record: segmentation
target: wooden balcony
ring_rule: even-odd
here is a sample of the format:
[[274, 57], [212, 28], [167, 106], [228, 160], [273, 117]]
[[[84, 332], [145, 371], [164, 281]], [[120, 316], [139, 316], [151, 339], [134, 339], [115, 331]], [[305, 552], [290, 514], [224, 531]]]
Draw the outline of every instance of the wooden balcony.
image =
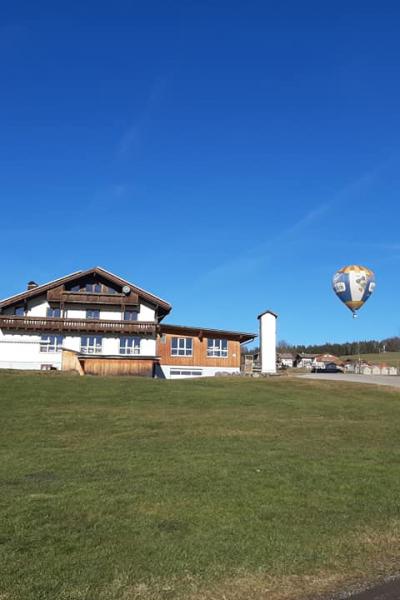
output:
[[84, 291], [80, 292], [69, 292], [58, 288], [48, 290], [47, 295], [47, 300], [51, 303], [61, 303], [95, 304], [105, 306], [120, 306], [122, 305], [132, 307], [139, 306], [139, 300], [137, 294], [130, 293], [128, 296], [121, 293], [110, 294], [102, 293], [89, 293]]
[[0, 315], [0, 329], [22, 332], [55, 332], [60, 334], [69, 332], [110, 334], [143, 335], [147, 336], [156, 334], [157, 324], [154, 322], [149, 322], [95, 319], [58, 318], [50, 317], [38, 317], [7, 315]]

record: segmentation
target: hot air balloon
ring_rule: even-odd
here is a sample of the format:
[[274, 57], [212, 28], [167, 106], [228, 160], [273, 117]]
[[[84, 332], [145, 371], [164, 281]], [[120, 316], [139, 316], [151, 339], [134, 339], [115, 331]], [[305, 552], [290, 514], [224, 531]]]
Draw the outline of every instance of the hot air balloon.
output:
[[375, 276], [373, 271], [365, 267], [357, 265], [351, 265], [343, 268], [336, 272], [332, 280], [333, 290], [339, 298], [353, 313], [353, 317], [357, 317], [356, 311], [360, 309], [372, 294], [375, 288]]

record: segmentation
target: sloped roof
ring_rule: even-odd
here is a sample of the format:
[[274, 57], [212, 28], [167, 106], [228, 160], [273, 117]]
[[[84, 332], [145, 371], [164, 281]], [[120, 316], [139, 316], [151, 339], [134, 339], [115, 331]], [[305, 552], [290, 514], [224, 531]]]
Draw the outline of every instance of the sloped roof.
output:
[[198, 327], [184, 326], [162, 323], [160, 326], [160, 333], [170, 334], [174, 335], [195, 336], [203, 335], [204, 337], [223, 338], [231, 339], [235, 341], [246, 342], [250, 341], [256, 338], [257, 334], [245, 332], [231, 331]]
[[83, 271], [78, 271], [60, 278], [51, 281], [5, 299], [0, 302], [0, 309], [28, 299], [36, 297], [55, 287], [78, 280], [89, 275], [97, 275], [117, 285], [122, 286], [127, 285], [135, 293], [145, 300], [160, 307], [167, 314], [172, 308], [170, 304], [164, 300], [147, 291], [112, 273], [101, 267], [96, 267]]
[[257, 319], [260, 319], [263, 315], [268, 314], [270, 314], [277, 318], [278, 318], [278, 314], [269, 309], [268, 309], [264, 311], [257, 316]]
[[331, 363], [339, 364], [341, 365], [345, 363], [339, 358], [334, 355], [330, 354], [321, 354], [323, 355], [318, 355], [314, 358], [316, 362]]

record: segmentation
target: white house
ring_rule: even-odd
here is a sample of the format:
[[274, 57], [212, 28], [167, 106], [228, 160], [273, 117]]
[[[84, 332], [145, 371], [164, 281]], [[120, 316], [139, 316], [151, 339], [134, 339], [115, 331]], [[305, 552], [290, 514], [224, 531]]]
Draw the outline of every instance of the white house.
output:
[[254, 334], [207, 328], [188, 327], [161, 323], [171, 310], [171, 304], [158, 297], [100, 267], [79, 271], [42, 285], [31, 281], [25, 291], [0, 301], [0, 368], [41, 370], [53, 369], [76, 370], [82, 374], [119, 374], [166, 377], [195, 377], [220, 373], [237, 373], [240, 369], [240, 344], [256, 338]]
[[302, 353], [304, 354], [297, 354], [295, 361], [295, 366], [299, 368], [306, 368], [311, 369], [312, 365], [313, 362], [316, 356], [315, 354], [306, 354]]
[[291, 353], [279, 353], [277, 356], [277, 362], [280, 368], [291, 368], [294, 366], [295, 358], [293, 354]]

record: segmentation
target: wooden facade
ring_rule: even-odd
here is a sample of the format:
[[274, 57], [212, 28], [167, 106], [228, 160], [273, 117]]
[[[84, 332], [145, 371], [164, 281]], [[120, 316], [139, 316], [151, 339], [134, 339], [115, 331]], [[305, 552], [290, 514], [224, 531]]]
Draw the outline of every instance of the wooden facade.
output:
[[57, 286], [59, 287], [47, 291], [47, 299], [50, 304], [64, 304], [68, 303], [79, 304], [94, 304], [102, 306], [135, 307], [139, 307], [139, 295], [131, 292], [128, 295], [120, 293], [93, 293], [78, 291], [80, 292], [65, 291], [63, 286]]
[[[180, 334], [175, 334], [165, 333], [158, 338], [157, 345], [157, 353], [160, 358], [161, 365], [180, 366], [191, 366], [220, 367], [222, 372], [226, 368], [240, 368], [240, 341], [229, 339], [226, 335], [220, 334], [221, 339], [228, 339], [228, 353], [227, 357], [211, 357], [207, 355], [207, 344], [208, 338], [204, 337], [199, 337], [199, 332], [197, 329], [197, 336], [191, 336]], [[171, 349], [171, 342], [173, 337], [186, 338], [192, 338], [192, 356], [172, 356]]]
[[[166, 316], [171, 310], [171, 305], [164, 300], [99, 267], [84, 271], [80, 271], [40, 286], [31, 281], [26, 291], [0, 302], [0, 310], [7, 307], [25, 304], [32, 298], [40, 294], [46, 293], [48, 301], [52, 304], [60, 305], [64, 303], [77, 303], [122, 306], [130, 307], [139, 305], [139, 300], [143, 300], [155, 306], [160, 320]], [[98, 294], [84, 291], [85, 283], [99, 283], [101, 290]], [[71, 288], [76, 284], [80, 286], [80, 291], [74, 292]], [[112, 293], [105, 292], [110, 285], [114, 288]]]
[[69, 372], [76, 372], [82, 376], [85, 374], [82, 365], [79, 360], [78, 353], [73, 351], [64, 349], [62, 352], [62, 363], [61, 370]]
[[79, 357], [79, 362], [81, 363], [84, 373], [90, 375], [113, 376], [130, 376], [153, 377], [155, 361], [154, 357], [134, 357], [130, 358], [112, 357], [92, 357], [86, 356], [84, 357]]
[[154, 357], [144, 357], [140, 356], [124, 357], [92, 356], [85, 356], [73, 351], [67, 350], [62, 350], [62, 371], [78, 372], [81, 375], [95, 375], [110, 376], [114, 375], [123, 376], [136, 376], [153, 377], [155, 366], [158, 362]]

